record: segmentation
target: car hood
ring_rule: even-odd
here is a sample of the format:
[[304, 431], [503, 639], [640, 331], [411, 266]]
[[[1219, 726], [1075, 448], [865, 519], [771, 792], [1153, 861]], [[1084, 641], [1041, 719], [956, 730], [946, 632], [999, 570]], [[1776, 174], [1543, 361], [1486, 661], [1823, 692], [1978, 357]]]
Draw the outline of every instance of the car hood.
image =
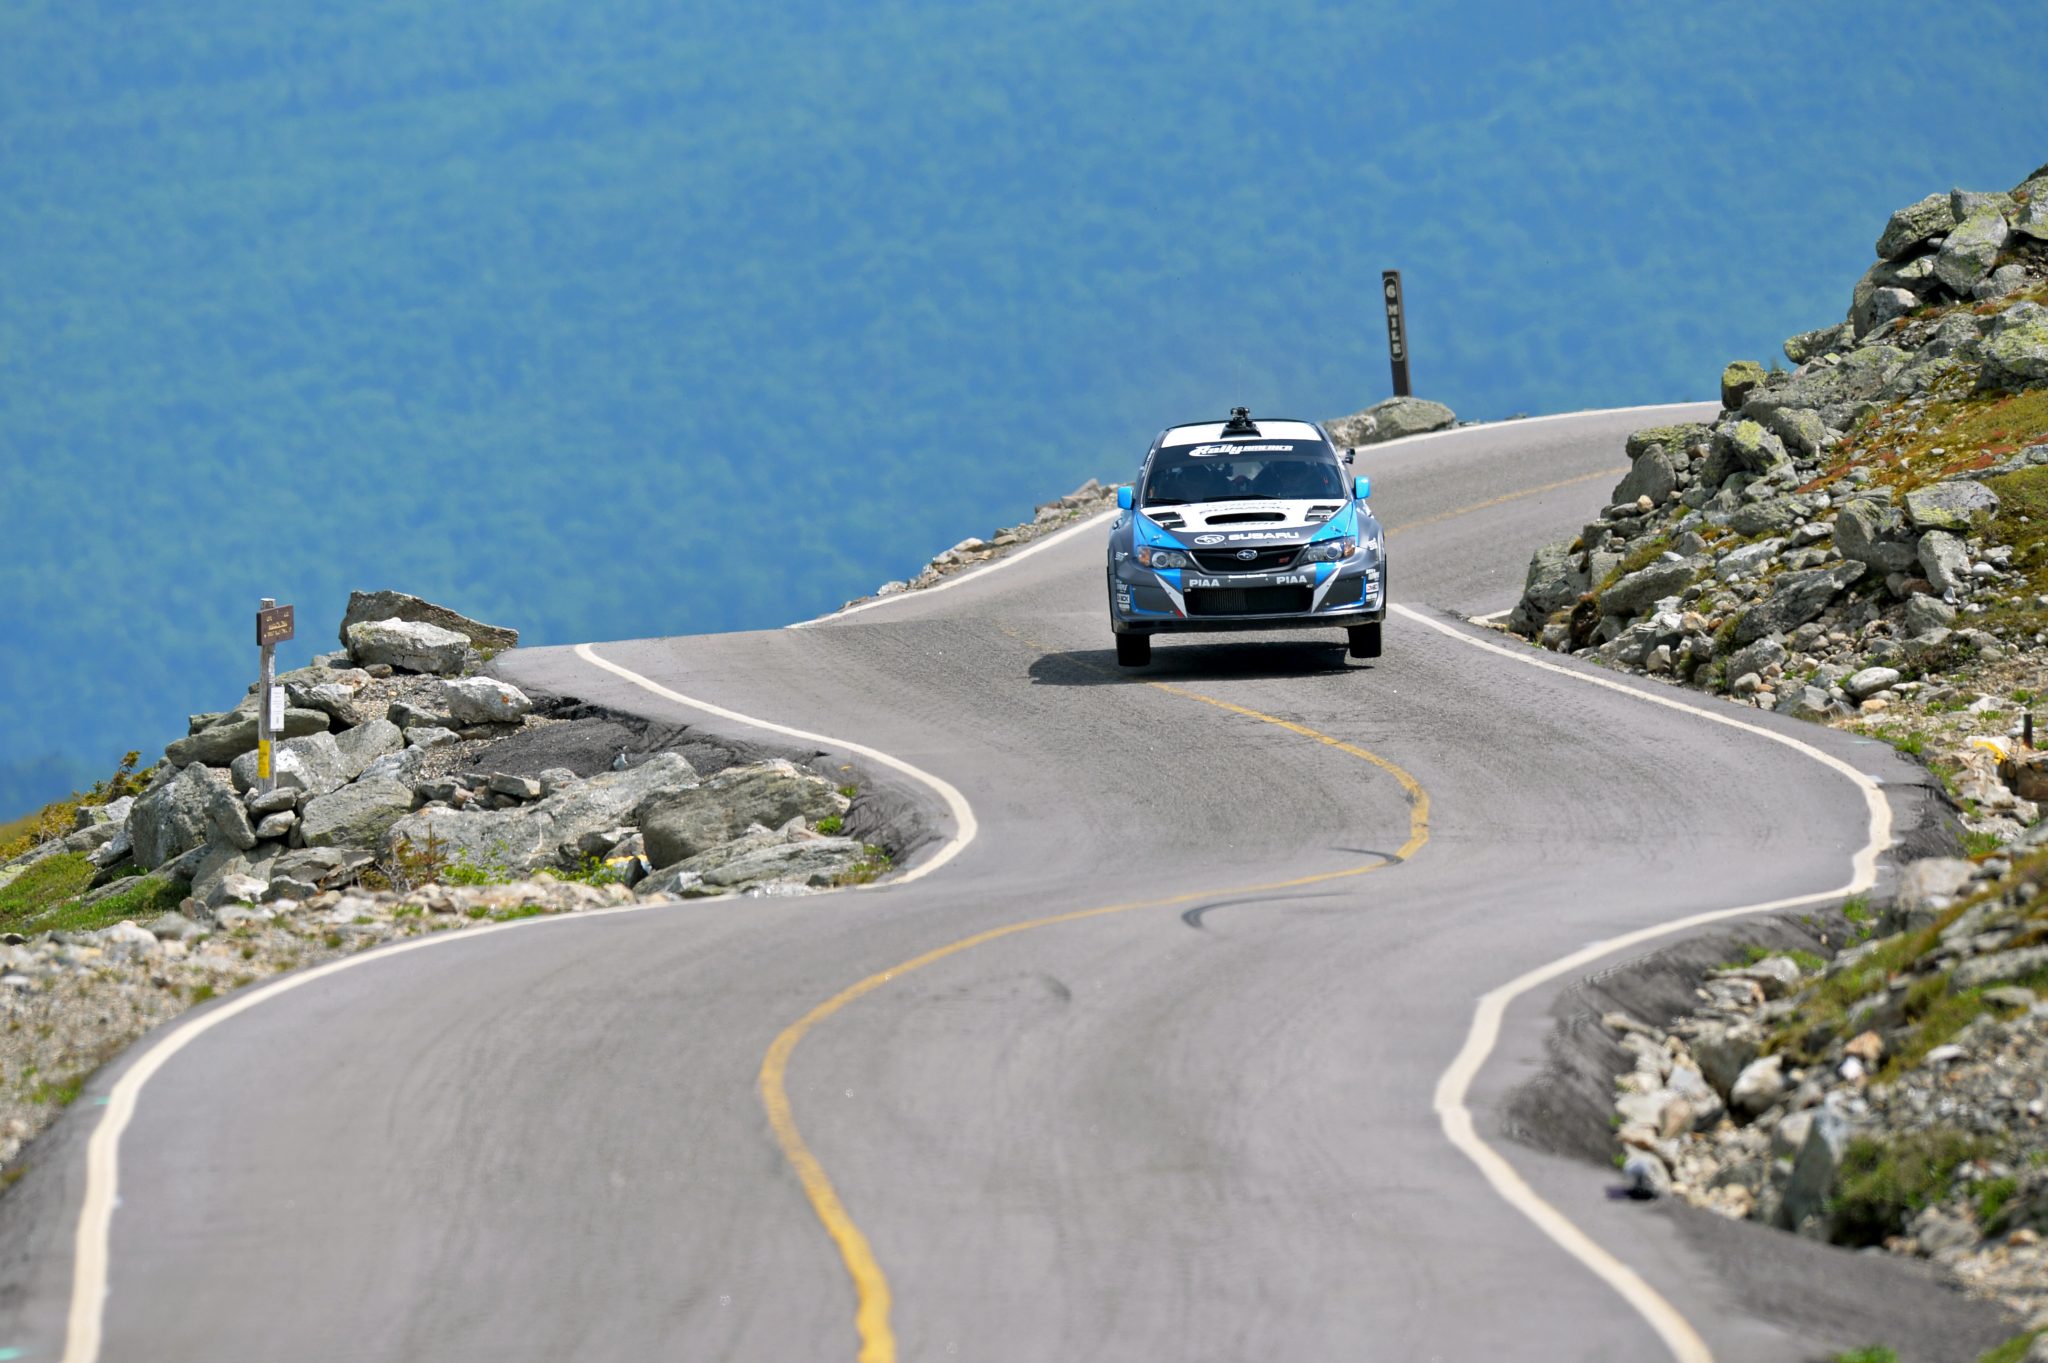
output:
[[1246, 500], [1222, 501], [1147, 509], [1144, 514], [1156, 525], [1187, 545], [1202, 547], [1225, 544], [1288, 543], [1303, 542], [1323, 529], [1326, 522], [1342, 514], [1346, 504], [1342, 499], [1313, 500]]

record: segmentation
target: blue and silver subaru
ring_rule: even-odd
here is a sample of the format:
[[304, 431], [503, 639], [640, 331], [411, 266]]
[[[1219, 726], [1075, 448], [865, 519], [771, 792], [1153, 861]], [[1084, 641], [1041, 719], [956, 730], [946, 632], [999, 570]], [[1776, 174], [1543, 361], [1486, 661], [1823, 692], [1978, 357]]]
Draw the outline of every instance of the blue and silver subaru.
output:
[[1235, 408], [1229, 421], [1173, 426], [1160, 433], [1148, 452], [1134, 484], [1118, 489], [1119, 514], [1110, 537], [1107, 569], [1110, 616], [1120, 665], [1147, 665], [1154, 633], [1333, 627], [1346, 629], [1351, 657], [1379, 657], [1385, 609], [1386, 572], [1383, 530], [1368, 506], [1369, 478], [1348, 476], [1349, 451], [1340, 456], [1318, 425], [1296, 420], [1252, 420], [1246, 408]]

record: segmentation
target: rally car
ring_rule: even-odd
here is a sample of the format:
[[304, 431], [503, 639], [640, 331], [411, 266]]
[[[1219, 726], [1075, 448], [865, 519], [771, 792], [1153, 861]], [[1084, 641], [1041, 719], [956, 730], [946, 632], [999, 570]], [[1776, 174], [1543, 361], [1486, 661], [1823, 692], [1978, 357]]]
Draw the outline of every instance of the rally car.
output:
[[1317, 424], [1292, 420], [1254, 420], [1239, 406], [1227, 422], [1173, 426], [1160, 433], [1147, 454], [1134, 484], [1118, 488], [1119, 515], [1110, 535], [1107, 570], [1110, 617], [1120, 665], [1135, 667], [1148, 663], [1154, 633], [1340, 627], [1346, 629], [1351, 657], [1380, 657], [1387, 584], [1383, 532], [1367, 503], [1369, 478], [1348, 476], [1349, 450], [1340, 455]]

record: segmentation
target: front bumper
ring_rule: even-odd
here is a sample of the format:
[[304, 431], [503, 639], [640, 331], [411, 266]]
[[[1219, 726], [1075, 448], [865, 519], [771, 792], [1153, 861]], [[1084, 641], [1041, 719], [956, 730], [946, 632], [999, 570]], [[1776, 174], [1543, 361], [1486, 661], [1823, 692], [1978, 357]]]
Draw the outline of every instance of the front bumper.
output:
[[1231, 574], [1185, 570], [1153, 571], [1128, 560], [1110, 573], [1110, 609], [1112, 628], [1115, 633], [1232, 632], [1256, 630], [1296, 630], [1319, 627], [1345, 628], [1384, 620], [1386, 584], [1384, 560], [1361, 560], [1335, 565], [1310, 565], [1283, 572]]

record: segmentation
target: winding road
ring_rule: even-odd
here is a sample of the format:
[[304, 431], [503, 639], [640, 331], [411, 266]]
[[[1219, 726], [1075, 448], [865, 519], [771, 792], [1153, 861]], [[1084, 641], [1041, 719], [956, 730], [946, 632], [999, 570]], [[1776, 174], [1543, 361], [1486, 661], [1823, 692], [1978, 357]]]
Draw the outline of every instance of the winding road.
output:
[[[1607, 1195], [1612, 1173], [1507, 1138], [1509, 1095], [1543, 1076], [1553, 1014], [1572, 981], [1650, 949], [1691, 918], [1834, 900], [1886, 871], [1878, 853], [1928, 820], [1923, 774], [1879, 745], [1554, 658], [1465, 622], [1513, 603], [1531, 547], [1577, 528], [1621, 473], [1627, 431], [1714, 410], [1698, 406], [1549, 417], [1417, 438], [1360, 453], [1392, 540], [1386, 657], [1347, 661], [1340, 634], [1161, 639], [1147, 670], [1117, 669], [1102, 605], [1101, 524], [935, 590], [788, 630], [517, 651], [498, 665], [514, 681], [730, 736], [805, 748], [920, 805], [934, 836], [904, 858], [905, 881], [856, 893], [674, 905], [466, 934], [432, 950], [390, 951], [283, 990], [183, 1040], [174, 1022], [95, 1078], [0, 1205], [0, 1347], [0, 1357], [129, 1360], [1517, 1360], [1807, 1360], [1879, 1340], [1909, 1358], [1972, 1358], [1998, 1323], [1909, 1266]], [[102, 1247], [81, 1231], [90, 1138], [117, 1111], [119, 1197]]]

